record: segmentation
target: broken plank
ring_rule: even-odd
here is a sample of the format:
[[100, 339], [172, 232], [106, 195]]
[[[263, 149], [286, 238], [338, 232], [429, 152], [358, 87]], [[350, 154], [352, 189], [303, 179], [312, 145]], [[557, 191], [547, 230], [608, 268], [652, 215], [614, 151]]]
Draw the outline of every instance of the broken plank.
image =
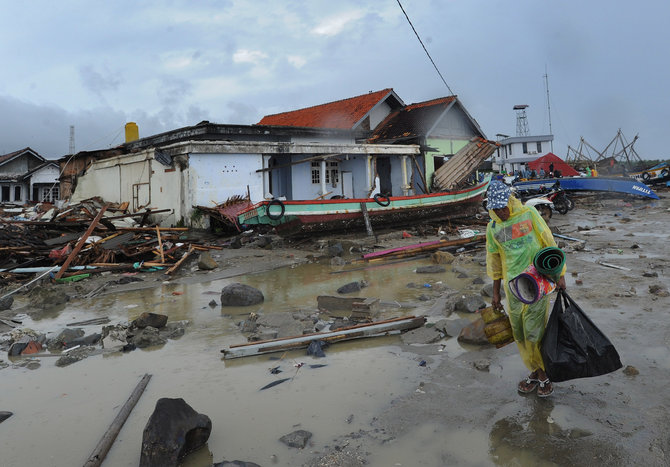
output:
[[110, 206], [107, 204], [102, 207], [84, 234], [79, 240], [77, 244], [66, 260], [62, 267], [55, 275], [55, 279], [60, 279], [64, 273], [68, 268], [70, 264], [79, 252], [84, 245], [86, 241], [93, 231], [98, 224], [100, 219], [106, 210]]
[[376, 337], [386, 335], [391, 332], [398, 332], [421, 327], [427, 321], [425, 317], [408, 316], [378, 322], [362, 324], [333, 331], [315, 333], [299, 336], [275, 339], [244, 344], [233, 345], [226, 349], [221, 350], [225, 359], [235, 358], [289, 350], [308, 347], [313, 340], [320, 340], [332, 343], [365, 337]]
[[166, 274], [170, 275], [171, 274], [178, 269], [185, 260], [190, 256], [193, 251], [195, 251], [192, 245], [191, 245], [188, 250], [171, 268], [166, 271]]

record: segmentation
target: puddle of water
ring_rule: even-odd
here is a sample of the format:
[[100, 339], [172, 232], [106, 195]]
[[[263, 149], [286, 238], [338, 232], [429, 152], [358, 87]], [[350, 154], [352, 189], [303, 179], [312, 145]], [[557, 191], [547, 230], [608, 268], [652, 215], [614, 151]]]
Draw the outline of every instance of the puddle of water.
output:
[[[154, 376], [108, 454], [106, 464], [118, 466], [137, 466], [144, 427], [159, 397], [182, 398], [197, 411], [210, 417], [214, 427], [206, 447], [183, 464], [187, 467], [199, 467], [215, 461], [240, 459], [268, 466], [275, 455], [277, 465], [301, 465], [313, 452], [323, 449], [335, 436], [368, 428], [371, 418], [394, 398], [412, 391], [425, 369], [419, 366], [417, 355], [399, 352], [397, 335], [339, 343], [326, 349], [327, 358], [306, 357], [304, 349], [288, 353], [278, 362], [281, 353], [223, 361], [220, 349], [244, 341], [235, 324], [251, 311], [261, 313], [316, 309], [316, 295], [336, 295], [336, 289], [347, 282], [366, 280], [370, 285], [352, 296], [377, 297], [390, 301], [419, 303], [417, 296], [431, 289], [405, 287], [408, 282], [443, 284], [451, 288], [460, 288], [473, 279], [456, 279], [452, 273], [417, 275], [414, 270], [430, 261], [414, 261], [388, 266], [331, 275], [332, 267], [314, 264], [207, 283], [185, 285], [163, 284], [157, 288], [99, 297], [92, 300], [70, 302], [63, 311], [40, 320], [24, 319], [24, 326], [43, 332], [59, 332], [67, 323], [107, 316], [113, 323], [132, 320], [145, 311], [166, 314], [171, 321], [187, 319], [192, 323], [184, 336], [160, 348], [94, 356], [64, 368], [55, 367], [56, 357], [40, 357], [40, 369], [5, 368], [0, 377], [1, 410], [11, 410], [15, 415], [0, 425], [0, 465], [83, 465], [138, 382], [146, 372]], [[261, 289], [267, 300], [257, 307], [231, 308], [209, 307], [212, 298], [218, 303], [220, 291], [226, 284], [239, 281]], [[301, 428], [313, 432], [312, 446], [302, 451], [290, 449], [277, 441], [281, 436]], [[379, 319], [408, 314], [422, 314], [420, 309], [394, 309]], [[445, 354], [448, 358], [460, 352], [455, 339], [450, 339]], [[286, 376], [294, 379], [263, 391], [259, 388]], [[101, 331], [99, 326], [83, 326], [87, 334]], [[270, 375], [269, 368], [279, 366], [284, 371], [278, 375]], [[297, 370], [293, 365], [299, 361], [308, 364]], [[327, 364], [325, 368], [310, 368], [309, 364]]]

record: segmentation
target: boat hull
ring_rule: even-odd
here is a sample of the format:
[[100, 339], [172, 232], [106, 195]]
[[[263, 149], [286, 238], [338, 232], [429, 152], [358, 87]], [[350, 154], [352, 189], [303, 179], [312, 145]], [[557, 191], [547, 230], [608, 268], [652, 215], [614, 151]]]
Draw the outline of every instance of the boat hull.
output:
[[380, 198], [378, 202], [371, 198], [355, 199], [282, 201], [281, 205], [275, 201], [273, 206], [268, 202], [260, 202], [238, 215], [238, 222], [242, 225], [270, 225], [275, 227], [278, 233], [285, 235], [330, 231], [357, 230], [366, 228], [364, 210], [366, 210], [371, 227], [397, 227], [423, 221], [435, 221], [467, 217], [476, 214], [487, 189], [489, 181], [487, 180], [477, 185], [463, 190], [423, 195]]
[[516, 189], [522, 191], [534, 191], [543, 188], [548, 190], [552, 188], [557, 181], [560, 182], [560, 188], [567, 191], [593, 191], [616, 192], [641, 196], [656, 199], [660, 199], [648, 186], [643, 183], [630, 178], [618, 177], [571, 177], [556, 179], [553, 178], [532, 180], [519, 182], [512, 184]]

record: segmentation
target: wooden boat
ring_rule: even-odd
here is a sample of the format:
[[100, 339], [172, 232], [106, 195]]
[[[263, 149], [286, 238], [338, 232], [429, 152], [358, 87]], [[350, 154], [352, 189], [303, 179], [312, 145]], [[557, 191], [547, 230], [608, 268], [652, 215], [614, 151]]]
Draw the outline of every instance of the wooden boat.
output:
[[512, 185], [519, 191], [537, 191], [543, 189], [550, 190], [558, 181], [561, 189], [568, 191], [595, 191], [616, 192], [641, 196], [656, 199], [660, 198], [648, 186], [641, 182], [631, 178], [619, 177], [568, 177], [566, 178], [555, 178], [537, 179], [517, 182]]
[[377, 195], [373, 198], [314, 200], [280, 200], [262, 201], [240, 212], [237, 217], [239, 224], [248, 226], [259, 225], [272, 225], [281, 234], [290, 234], [357, 229], [366, 228], [366, 217], [372, 227], [395, 227], [428, 220], [434, 221], [467, 217], [476, 214], [487, 189], [490, 180], [488, 176], [483, 182], [461, 190], [410, 196], [389, 196]]

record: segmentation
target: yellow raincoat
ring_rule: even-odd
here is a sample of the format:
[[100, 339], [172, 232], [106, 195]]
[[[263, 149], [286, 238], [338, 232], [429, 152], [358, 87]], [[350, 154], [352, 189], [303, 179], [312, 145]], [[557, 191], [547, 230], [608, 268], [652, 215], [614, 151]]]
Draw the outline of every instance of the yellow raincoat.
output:
[[[528, 305], [520, 301], [510, 293], [508, 283], [531, 265], [536, 254], [543, 248], [556, 246], [552, 233], [535, 208], [523, 205], [516, 197], [510, 195], [508, 203], [510, 217], [504, 222], [492, 210], [488, 210], [492, 220], [487, 224], [486, 235], [487, 257], [487, 274], [494, 280], [501, 279], [508, 305], [508, 311], [514, 337], [525, 365], [532, 371], [545, 368], [540, 353], [540, 343], [543, 336], [549, 309], [549, 296], [545, 296], [535, 303]], [[560, 276], [565, 274], [565, 265]]]

